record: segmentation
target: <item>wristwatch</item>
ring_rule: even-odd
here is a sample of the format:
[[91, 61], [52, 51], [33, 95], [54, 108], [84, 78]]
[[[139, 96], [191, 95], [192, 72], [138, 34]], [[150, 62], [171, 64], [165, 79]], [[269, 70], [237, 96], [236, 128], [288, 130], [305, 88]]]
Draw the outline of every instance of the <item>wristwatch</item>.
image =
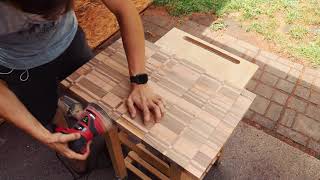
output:
[[134, 76], [130, 76], [130, 79], [131, 83], [142, 84], [146, 84], [148, 81], [148, 75], [144, 73], [142, 74], [138, 74]]

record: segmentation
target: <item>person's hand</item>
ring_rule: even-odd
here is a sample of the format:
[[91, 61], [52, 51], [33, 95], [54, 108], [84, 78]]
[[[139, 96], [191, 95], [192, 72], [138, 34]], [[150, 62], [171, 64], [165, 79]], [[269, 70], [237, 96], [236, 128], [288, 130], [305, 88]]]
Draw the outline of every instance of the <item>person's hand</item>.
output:
[[137, 114], [137, 109], [134, 107], [136, 107], [143, 112], [143, 117], [145, 125], [149, 125], [151, 122], [151, 116], [152, 116], [156, 117], [154, 118], [156, 122], [160, 122], [161, 118], [163, 117], [165, 112], [164, 103], [161, 97], [155, 94], [147, 84], [141, 85], [132, 84], [132, 90], [127, 100], [127, 104], [129, 112], [132, 118], [135, 118]]
[[78, 133], [67, 134], [57, 133], [53, 133], [48, 140], [47, 145], [52, 149], [64, 156], [70, 159], [79, 160], [86, 160], [90, 152], [90, 146], [91, 142], [90, 141], [87, 145], [87, 150], [85, 154], [80, 154], [76, 153], [69, 148], [68, 146], [68, 142], [76, 140], [80, 138], [82, 136]]

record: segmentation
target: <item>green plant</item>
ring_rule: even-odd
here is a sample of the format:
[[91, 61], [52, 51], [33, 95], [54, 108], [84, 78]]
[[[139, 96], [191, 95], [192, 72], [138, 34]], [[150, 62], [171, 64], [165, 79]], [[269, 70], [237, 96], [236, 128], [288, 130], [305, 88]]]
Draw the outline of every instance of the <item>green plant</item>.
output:
[[212, 30], [217, 31], [225, 29], [227, 26], [224, 22], [217, 22], [213, 24], [212, 23], [211, 28]]
[[211, 0], [155, 0], [155, 4], [158, 5], [166, 6], [168, 9], [171, 15], [178, 16], [183, 15], [187, 15], [193, 12], [212, 12], [214, 8], [213, 7], [213, 1]]
[[305, 27], [299, 26], [294, 26], [294, 27], [290, 29], [289, 33], [290, 37], [294, 39], [299, 40], [303, 39], [308, 33], [308, 31]]
[[266, 21], [256, 21], [251, 24], [246, 30], [247, 31], [253, 31], [263, 35], [266, 39], [270, 40], [274, 39], [275, 36], [276, 38], [276, 33], [275, 31], [278, 25], [276, 20], [274, 19], [270, 19]]
[[288, 12], [287, 13], [286, 18], [286, 22], [289, 24], [291, 24], [295, 21], [300, 18], [300, 15], [298, 11], [293, 10]]
[[307, 44], [301, 45], [297, 45], [299, 46], [295, 48], [297, 54], [301, 57], [305, 57], [312, 60], [312, 62], [319, 65], [320, 63], [320, 43], [312, 42]]

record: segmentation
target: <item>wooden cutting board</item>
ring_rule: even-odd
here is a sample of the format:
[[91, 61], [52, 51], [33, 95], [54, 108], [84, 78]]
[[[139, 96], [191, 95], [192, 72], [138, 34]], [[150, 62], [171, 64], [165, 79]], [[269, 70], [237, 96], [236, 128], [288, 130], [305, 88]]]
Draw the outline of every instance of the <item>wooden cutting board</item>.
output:
[[[152, 147], [199, 179], [203, 178], [207, 171], [215, 161], [219, 153], [233, 131], [248, 109], [255, 98], [254, 94], [247, 91], [243, 87], [249, 80], [257, 69], [256, 65], [250, 63], [209, 44], [210, 48], [194, 47], [194, 44], [189, 44], [180, 39], [179, 33], [194, 39], [197, 46], [205, 42], [174, 28], [160, 41], [155, 44], [146, 41], [146, 57], [147, 61], [146, 68], [150, 78], [149, 84], [155, 92], [163, 97], [166, 103], [166, 115], [160, 123], [145, 126], [140, 115], [133, 119], [129, 116], [125, 101], [130, 91], [127, 62], [121, 40], [117, 41], [100, 53], [92, 60], [61, 83], [74, 94], [87, 102], [97, 102], [106, 110], [119, 126], [133, 134]], [[235, 74], [221, 75], [217, 68], [224, 68], [228, 73], [231, 68]], [[172, 39], [165, 44], [164, 40], [170, 35]], [[236, 77], [241, 75], [242, 79], [237, 84]], [[233, 58], [237, 63], [229, 62], [228, 58]], [[222, 61], [223, 66], [219, 63], [210, 61]], [[178, 35], [173, 38], [172, 33]], [[243, 69], [249, 70], [245, 73]]]

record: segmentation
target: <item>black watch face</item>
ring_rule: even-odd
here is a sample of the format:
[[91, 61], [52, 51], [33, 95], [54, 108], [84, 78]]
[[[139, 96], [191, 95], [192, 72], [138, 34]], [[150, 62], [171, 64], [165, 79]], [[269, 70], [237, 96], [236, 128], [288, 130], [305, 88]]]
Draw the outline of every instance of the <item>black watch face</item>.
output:
[[140, 74], [142, 75], [137, 75], [135, 79], [137, 84], [144, 84], [148, 82], [148, 75], [146, 74]]

